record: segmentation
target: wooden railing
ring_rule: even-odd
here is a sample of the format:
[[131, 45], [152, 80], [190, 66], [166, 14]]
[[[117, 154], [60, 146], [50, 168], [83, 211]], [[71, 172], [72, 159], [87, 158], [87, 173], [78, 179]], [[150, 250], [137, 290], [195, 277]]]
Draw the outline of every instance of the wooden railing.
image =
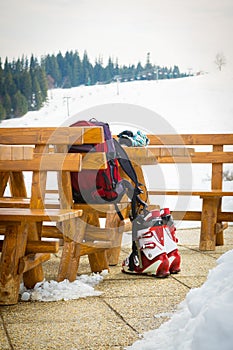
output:
[[[223, 164], [233, 163], [233, 154], [232, 150], [226, 150], [224, 146], [233, 146], [233, 134], [185, 134], [183, 135], [148, 135], [150, 142], [149, 148], [151, 153], [156, 155], [158, 164], [186, 163], [195, 164], [209, 164], [211, 167], [211, 189], [207, 191], [191, 188], [183, 190], [175, 189], [172, 190], [167, 188], [161, 189], [160, 183], [156, 189], [156, 181], [152, 188], [148, 189], [148, 195], [183, 196], [199, 196], [202, 200], [202, 211], [173, 211], [173, 217], [178, 220], [179, 219], [193, 221], [201, 221], [200, 246], [200, 250], [214, 250], [216, 245], [222, 245], [224, 241], [223, 236], [223, 231], [228, 225], [222, 221], [233, 221], [233, 207], [231, 211], [222, 211], [222, 198], [228, 196], [233, 196], [233, 191], [227, 191], [223, 190]], [[169, 152], [169, 148], [178, 146], [187, 147], [193, 147], [195, 151], [190, 153], [190, 157], [178, 157], [174, 156]], [[167, 154], [158, 154], [157, 147], [162, 147]], [[211, 149], [207, 151], [200, 150], [200, 146], [211, 146]]]

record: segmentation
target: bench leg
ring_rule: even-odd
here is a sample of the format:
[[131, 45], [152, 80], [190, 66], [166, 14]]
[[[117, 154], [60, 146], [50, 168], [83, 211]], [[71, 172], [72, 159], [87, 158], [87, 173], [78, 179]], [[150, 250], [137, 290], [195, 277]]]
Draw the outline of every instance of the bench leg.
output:
[[[216, 225], [216, 246], [223, 245], [224, 245], [224, 231], [228, 226], [228, 224], [226, 223], [218, 222]], [[218, 213], [221, 212], [222, 204], [222, 198], [219, 198], [218, 209]]]
[[[106, 216], [106, 228], [115, 228], [115, 235], [114, 233], [115, 238], [115, 242], [113, 242], [114, 247], [108, 250], [107, 254], [108, 260], [109, 265], [112, 266], [117, 265], [119, 261], [119, 259], [121, 248], [122, 239], [124, 228], [124, 224], [120, 219], [117, 213], [108, 212]], [[123, 215], [124, 217], [124, 212]]]
[[219, 198], [215, 197], [204, 197], [203, 200], [203, 204], [201, 222], [201, 229], [200, 240], [199, 249], [202, 251], [206, 251], [215, 250], [216, 242], [216, 232], [217, 216], [218, 210]]
[[[23, 274], [23, 278], [24, 284], [28, 289], [34, 288], [35, 284], [44, 280], [44, 274], [42, 264], [39, 264]], [[41, 235], [42, 229], [42, 223], [38, 222], [40, 223], [29, 223], [28, 226], [28, 240], [35, 240], [35, 241], [39, 240]]]
[[68, 238], [64, 237], [64, 243], [62, 251], [62, 255], [59, 267], [58, 275], [57, 280], [59, 282], [65, 280], [63, 279], [67, 279], [71, 282], [72, 282], [76, 279], [78, 267], [79, 265], [79, 258], [81, 257], [76, 257], [75, 254], [75, 249], [76, 243]]
[[91, 271], [95, 273], [100, 272], [101, 272], [104, 270], [109, 270], [108, 266], [107, 251], [108, 250], [103, 250], [90, 254], [88, 254], [89, 263], [91, 268]]
[[57, 281], [61, 281], [67, 278], [71, 282], [75, 280], [77, 275], [79, 265], [80, 257], [79, 250], [80, 252], [79, 246], [83, 239], [85, 233], [86, 223], [86, 218], [85, 213], [81, 218], [73, 219], [67, 222], [63, 223], [62, 227], [64, 239], [64, 244], [62, 250], [62, 255], [59, 267]]
[[18, 302], [19, 289], [22, 276], [19, 272], [19, 266], [20, 258], [24, 257], [26, 248], [27, 238], [27, 224], [15, 223], [6, 226], [5, 236], [3, 244], [0, 265], [0, 305], [12, 305]]
[[[108, 269], [108, 262], [106, 250], [102, 250], [102, 249], [96, 247], [94, 253], [93, 251], [89, 253], [87, 253], [90, 266], [92, 272], [96, 273]], [[95, 212], [89, 212], [87, 217], [87, 221], [88, 225], [95, 227], [100, 227], [100, 223], [98, 214]], [[84, 254], [85, 248], [83, 248], [85, 247], [81, 248], [81, 252], [83, 250], [82, 256]], [[88, 252], [89, 250], [88, 243], [86, 248]]]
[[224, 230], [229, 227], [227, 222], [223, 223], [221, 222], [216, 224], [216, 246], [220, 246], [224, 245]]

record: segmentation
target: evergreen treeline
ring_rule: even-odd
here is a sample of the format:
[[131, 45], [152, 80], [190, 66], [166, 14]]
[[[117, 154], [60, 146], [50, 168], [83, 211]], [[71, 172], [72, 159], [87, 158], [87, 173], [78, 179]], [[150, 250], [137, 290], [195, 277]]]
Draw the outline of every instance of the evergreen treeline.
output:
[[0, 120], [10, 118], [19, 117], [31, 110], [39, 110], [47, 98], [47, 91], [51, 88], [69, 88], [81, 85], [106, 84], [115, 81], [122, 81], [164, 79], [179, 78], [185, 76], [185, 74], [180, 73], [178, 66], [171, 68], [155, 66], [150, 63], [150, 55], [148, 52], [145, 66], [142, 66], [140, 62], [136, 65], [132, 65], [119, 67], [117, 59], [115, 63], [109, 58], [108, 63], [105, 67], [101, 58], [97, 59], [92, 66], [86, 51], [81, 59], [77, 51], [69, 51], [63, 56], [60, 52], [56, 55], [48, 55], [44, 57], [39, 61], [32, 55], [29, 61], [26, 57], [9, 63], [7, 57], [3, 67], [0, 58]]
[[48, 86], [46, 73], [43, 67], [38, 62], [36, 58], [32, 54], [30, 61], [26, 58], [19, 59], [9, 64], [7, 57], [3, 68], [0, 59], [0, 120], [8, 118], [19, 117], [31, 110], [37, 110], [41, 108], [47, 97]]

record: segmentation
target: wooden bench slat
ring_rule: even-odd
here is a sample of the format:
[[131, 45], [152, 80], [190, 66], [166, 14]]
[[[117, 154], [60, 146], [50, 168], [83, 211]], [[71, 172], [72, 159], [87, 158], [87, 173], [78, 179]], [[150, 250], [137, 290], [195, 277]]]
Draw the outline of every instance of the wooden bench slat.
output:
[[232, 191], [212, 190], [202, 191], [204, 190], [173, 190], [169, 189], [165, 190], [154, 190], [152, 189], [147, 192], [150, 195], [167, 195], [184, 196], [188, 195], [189, 196], [212, 197], [216, 196], [218, 197], [229, 196], [233, 196], [233, 192]]
[[106, 154], [102, 152], [98, 152], [92, 153], [91, 152], [82, 156], [82, 169], [85, 170], [91, 169], [92, 170], [106, 169], [107, 167], [107, 161]]
[[[30, 203], [30, 199], [28, 198], [23, 198], [17, 197], [19, 198], [13, 197], [0, 197], [0, 208], [15, 208], [13, 207], [22, 208], [29, 208]], [[59, 209], [60, 207], [60, 202], [52, 199], [45, 199], [44, 204], [45, 208], [48, 209]]]
[[15, 128], [1, 128], [1, 144], [5, 144], [12, 145], [16, 144], [19, 145], [33, 145], [38, 144], [42, 145], [47, 144], [63, 144], [67, 145], [88, 143], [92, 144], [96, 144], [104, 142], [104, 136], [102, 127], [87, 127], [49, 127], [43, 128], [39, 127]]
[[44, 171], [42, 170], [51, 171], [57, 171], [61, 170], [66, 171], [80, 171], [82, 163], [82, 156], [79, 154], [75, 154], [67, 153], [69, 154], [49, 153], [44, 154], [36, 153], [31, 161], [25, 160], [0, 160], [0, 171]]
[[0, 145], [0, 160], [29, 160], [33, 158], [33, 154], [34, 148], [30, 146], [20, 146]]
[[50, 209], [39, 209], [19, 208], [0, 208], [0, 222], [13, 221], [31, 221], [35, 222], [50, 221], [55, 221], [59, 222], [67, 220], [78, 217], [82, 216], [82, 210]]
[[91, 169], [95, 170], [101, 169], [105, 169], [107, 166], [106, 154], [102, 152], [98, 152], [94, 153], [90, 153], [86, 155], [82, 155], [78, 153], [69, 153], [65, 154], [61, 153], [47, 153], [43, 154], [39, 153], [34, 154], [33, 159], [29, 161], [25, 159], [17, 160], [0, 160], [0, 170], [3, 171], [44, 171], [42, 170], [51, 171], [69, 171], [78, 172], [82, 169]]
[[38, 127], [28, 127], [26, 128], [1, 128], [1, 143], [11, 145], [17, 144], [18, 145], [30, 145], [41, 144], [39, 145], [48, 144], [83, 144], [83, 127], [76, 127], [72, 128], [62, 127], [57, 128], [55, 127], [48, 127], [44, 128]]
[[174, 135], [166, 134], [162, 134], [158, 135], [150, 134], [147, 135], [150, 141], [150, 144], [157, 145], [223, 145], [233, 145], [233, 133], [227, 134], [178, 134]]

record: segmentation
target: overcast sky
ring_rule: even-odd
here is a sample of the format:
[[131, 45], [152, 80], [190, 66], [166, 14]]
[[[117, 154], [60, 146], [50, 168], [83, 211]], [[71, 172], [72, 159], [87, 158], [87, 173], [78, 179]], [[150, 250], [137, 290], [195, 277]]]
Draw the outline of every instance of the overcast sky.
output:
[[115, 61], [117, 57], [120, 65], [136, 64], [139, 60], [144, 65], [146, 61], [147, 52], [150, 52], [151, 63], [163, 66], [177, 65], [184, 70], [191, 68], [195, 70], [211, 70], [216, 67], [214, 63], [216, 54], [220, 52], [225, 55], [228, 66], [233, 64], [233, 0], [227, 0], [6, 0], [0, 0], [1, 4], [0, 39], [0, 56], [3, 62], [7, 56], [10, 60], [20, 58], [24, 55], [29, 56], [33, 54], [37, 57], [47, 54], [57, 54], [60, 50], [63, 55], [66, 51], [77, 50], [82, 58], [84, 50], [87, 50], [90, 61], [94, 64], [96, 58], [102, 56], [105, 64], [110, 56]]

